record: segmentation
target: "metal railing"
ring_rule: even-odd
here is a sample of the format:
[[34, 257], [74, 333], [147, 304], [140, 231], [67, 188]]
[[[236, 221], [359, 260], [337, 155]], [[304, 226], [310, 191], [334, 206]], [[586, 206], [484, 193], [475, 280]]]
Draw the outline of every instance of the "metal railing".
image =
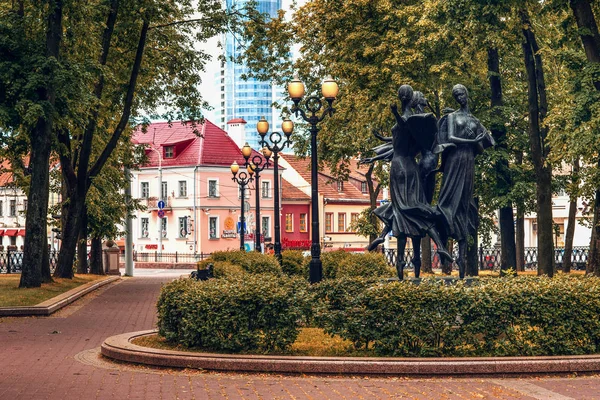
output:
[[[497, 247], [491, 248], [486, 248], [480, 247], [478, 250], [479, 270], [499, 270], [501, 262], [501, 249]], [[579, 270], [585, 270], [589, 251], [589, 247], [574, 247], [572, 251], [572, 269]], [[527, 247], [524, 253], [524, 265], [526, 270], [536, 270], [538, 266], [537, 259], [537, 247]], [[388, 264], [394, 266], [397, 258], [397, 249], [385, 249], [383, 252]], [[556, 268], [561, 270], [564, 258], [564, 248], [556, 248], [554, 251]], [[414, 268], [412, 261], [414, 252], [412, 248], [406, 249], [404, 257], [407, 269]], [[432, 268], [441, 268], [439, 258], [435, 250], [432, 250], [431, 258], [432, 260]], [[456, 260], [458, 253], [456, 245], [453, 250], [453, 256]]]
[[[157, 251], [153, 252], [141, 252], [133, 251], [133, 261], [138, 262], [168, 263], [195, 263], [203, 260], [209, 257], [211, 253], [186, 253], [178, 252], [170, 253], [162, 252], [160, 255]], [[125, 262], [125, 258], [124, 253], [120, 253], [120, 262]]]
[[[23, 251], [0, 251], [0, 273], [6, 274], [17, 273], [21, 273], [23, 265]], [[50, 268], [52, 274], [57, 266], [59, 251], [49, 251], [49, 256]]]

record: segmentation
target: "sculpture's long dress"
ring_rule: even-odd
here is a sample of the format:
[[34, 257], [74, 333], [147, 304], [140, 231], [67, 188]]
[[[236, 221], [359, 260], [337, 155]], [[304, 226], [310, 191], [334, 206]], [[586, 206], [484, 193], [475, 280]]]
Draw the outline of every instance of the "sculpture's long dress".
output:
[[[451, 237], [457, 240], [462, 240], [473, 234], [476, 230], [478, 218], [477, 209], [473, 200], [474, 164], [476, 149], [474, 144], [456, 144], [456, 146], [445, 149], [444, 160], [443, 181], [437, 206], [445, 236]], [[478, 120], [469, 114], [463, 116], [466, 118], [458, 118], [450, 113], [447, 122], [450, 129], [450, 124], [454, 124], [454, 135], [459, 138], [472, 139], [481, 126]]]
[[433, 225], [436, 210], [428, 204], [425, 195], [420, 178], [420, 171], [415, 159], [415, 155], [418, 151], [418, 147], [411, 134], [407, 124], [399, 123], [392, 128], [394, 154], [391, 162], [390, 181], [391, 209], [393, 213], [392, 229], [394, 237], [405, 236], [423, 236]]

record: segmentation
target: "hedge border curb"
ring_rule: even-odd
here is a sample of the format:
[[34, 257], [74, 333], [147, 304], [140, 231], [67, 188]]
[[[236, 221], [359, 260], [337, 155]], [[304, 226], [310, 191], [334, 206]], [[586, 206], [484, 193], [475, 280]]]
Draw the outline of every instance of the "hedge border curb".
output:
[[20, 316], [24, 317], [31, 316], [48, 316], [70, 304], [87, 294], [101, 287], [121, 279], [120, 276], [111, 276], [104, 279], [93, 281], [79, 286], [34, 306], [0, 307], [0, 317], [11, 317]]
[[157, 333], [157, 329], [120, 334], [107, 338], [101, 346], [101, 354], [115, 360], [140, 364], [164, 367], [189, 368], [222, 371], [334, 374], [421, 375], [490, 375], [563, 373], [600, 371], [600, 355], [528, 357], [435, 358], [375, 358], [337, 357], [314, 357], [235, 355], [208, 353], [196, 353], [156, 349], [135, 345], [131, 341], [136, 338]]

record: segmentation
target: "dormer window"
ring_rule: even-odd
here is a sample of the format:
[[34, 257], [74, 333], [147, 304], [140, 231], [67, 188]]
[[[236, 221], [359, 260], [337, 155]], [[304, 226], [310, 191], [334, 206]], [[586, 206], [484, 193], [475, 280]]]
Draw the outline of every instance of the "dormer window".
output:
[[165, 146], [164, 148], [164, 152], [165, 158], [173, 158], [174, 156], [174, 146]]
[[338, 192], [342, 192], [343, 190], [343, 181], [338, 181], [337, 184], [337, 188]]
[[367, 193], [367, 182], [361, 182], [361, 192], [363, 193]]

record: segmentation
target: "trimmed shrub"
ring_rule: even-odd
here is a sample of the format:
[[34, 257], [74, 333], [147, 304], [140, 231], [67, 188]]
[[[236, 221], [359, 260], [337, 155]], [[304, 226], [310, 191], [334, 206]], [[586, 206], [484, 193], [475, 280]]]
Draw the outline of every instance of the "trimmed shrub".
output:
[[290, 276], [297, 276], [308, 277], [308, 262], [310, 261], [305, 258], [302, 250], [286, 250], [282, 252], [282, 269], [284, 273]]
[[268, 255], [257, 252], [246, 252], [237, 250], [239, 251], [220, 251], [212, 253], [210, 260], [217, 261], [226, 261], [241, 266], [243, 270], [251, 274], [264, 273], [269, 273], [278, 275], [283, 273], [281, 267], [273, 255]]
[[323, 279], [336, 279], [340, 264], [347, 259], [351, 257], [351, 253], [345, 252], [342, 248], [334, 251], [321, 252], [321, 257], [323, 272]]
[[372, 347], [376, 354], [390, 356], [481, 356], [560, 355], [600, 353], [600, 278], [558, 276], [553, 278], [537, 277], [495, 278], [481, 279], [479, 283], [467, 288], [462, 281], [450, 286], [433, 279], [423, 280], [420, 285], [405, 282], [389, 283], [359, 278], [325, 281], [312, 288], [315, 301], [320, 302], [315, 309], [314, 321], [327, 332], [352, 341], [356, 347]]
[[345, 277], [391, 277], [395, 275], [395, 270], [392, 270], [388, 265], [382, 253], [359, 253], [357, 254], [351, 254], [341, 260], [336, 272], [336, 276], [340, 278]]
[[247, 272], [239, 265], [233, 264], [228, 261], [215, 261], [209, 258], [205, 260], [197, 262], [198, 269], [204, 269], [208, 268], [209, 263], [213, 265], [213, 278], [242, 278]]
[[158, 323], [159, 333], [169, 341], [178, 343], [188, 347], [199, 347], [207, 350], [236, 352], [251, 351], [263, 353], [286, 350], [296, 339], [307, 303], [307, 293], [308, 285], [306, 280], [268, 274], [247, 274], [243, 280], [217, 279], [198, 281], [187, 279], [176, 280], [163, 287], [158, 302]]

